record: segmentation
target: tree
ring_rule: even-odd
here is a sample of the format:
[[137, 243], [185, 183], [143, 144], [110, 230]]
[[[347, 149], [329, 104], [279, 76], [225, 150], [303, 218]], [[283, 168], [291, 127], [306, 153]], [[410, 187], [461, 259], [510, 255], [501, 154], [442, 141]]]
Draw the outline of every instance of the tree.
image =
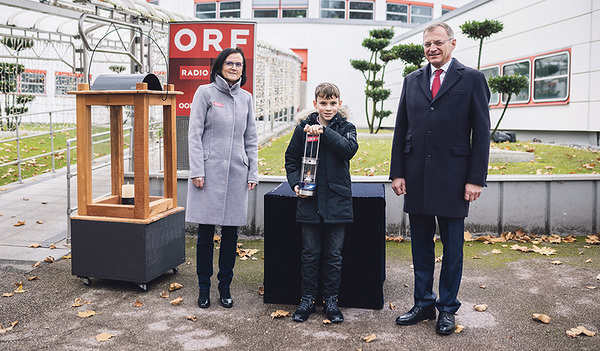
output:
[[[7, 130], [15, 130], [20, 122], [18, 115], [25, 114], [28, 110], [26, 104], [34, 100], [36, 96], [30, 95], [16, 95], [17, 89], [17, 77], [25, 71], [24, 66], [18, 63], [18, 59], [19, 53], [23, 50], [28, 49], [33, 47], [34, 43], [32, 39], [5, 37], [0, 40], [0, 43], [16, 52], [16, 63], [10, 63], [0, 62], [0, 92], [5, 95], [4, 101], [5, 105], [4, 110], [7, 116], [15, 116], [8, 118], [6, 125]], [[0, 118], [0, 130], [5, 128]]]
[[109, 66], [109, 69], [114, 72], [118, 74], [119, 73], [120, 73], [126, 69], [126, 67], [121, 65], [113, 65]]
[[406, 76], [412, 72], [422, 67], [425, 57], [423, 46], [419, 44], [404, 44], [396, 46], [398, 53], [399, 58], [406, 64], [403, 72], [403, 76]]
[[399, 58], [398, 54], [398, 50], [396, 46], [387, 50], [385, 49], [389, 44], [394, 35], [394, 31], [391, 27], [390, 29], [374, 29], [369, 32], [369, 36], [363, 40], [362, 46], [368, 49], [371, 53], [369, 60], [350, 60], [352, 67], [362, 73], [366, 83], [365, 92], [365, 113], [370, 134], [376, 134], [379, 130], [383, 119], [389, 116], [393, 112], [383, 109], [384, 101], [389, 98], [391, 91], [384, 88], [384, 81], [385, 69], [388, 63]]
[[525, 76], [519, 75], [506, 75], [504, 76], [498, 76], [492, 77], [488, 79], [488, 84], [491, 90], [498, 93], [504, 94], [507, 96], [505, 105], [502, 113], [500, 118], [497, 123], [490, 137], [493, 138], [504, 116], [513, 94], [518, 94], [522, 89], [527, 88], [529, 84], [528, 80]]
[[494, 20], [487, 20], [487, 19], [481, 22], [477, 21], [468, 21], [463, 24], [459, 26], [464, 34], [468, 37], [472, 39], [479, 39], [479, 48], [477, 65], [477, 69], [480, 70], [480, 64], [483, 42], [484, 38], [489, 38], [490, 36], [503, 30], [503, 25], [500, 21]]

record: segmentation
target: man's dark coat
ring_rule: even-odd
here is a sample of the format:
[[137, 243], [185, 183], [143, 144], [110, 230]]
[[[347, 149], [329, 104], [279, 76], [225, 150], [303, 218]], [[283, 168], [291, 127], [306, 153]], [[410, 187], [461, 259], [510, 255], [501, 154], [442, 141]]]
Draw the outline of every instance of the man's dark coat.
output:
[[406, 193], [404, 197], [404, 211], [410, 214], [419, 214], [458, 218], [468, 216], [469, 202], [464, 200], [465, 184], [470, 183], [486, 186], [490, 138], [489, 100], [490, 94], [485, 77], [481, 72], [463, 65], [454, 58], [434, 100], [430, 88], [430, 64], [408, 75], [404, 80], [397, 116], [392, 151], [390, 178], [405, 177]]

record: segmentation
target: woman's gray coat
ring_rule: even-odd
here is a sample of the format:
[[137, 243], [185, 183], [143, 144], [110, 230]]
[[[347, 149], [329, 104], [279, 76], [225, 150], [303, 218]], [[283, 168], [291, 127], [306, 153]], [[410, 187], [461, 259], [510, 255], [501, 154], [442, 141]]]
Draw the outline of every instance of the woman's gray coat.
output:
[[[195, 93], [191, 107], [189, 127], [189, 152], [190, 172], [188, 182], [186, 221], [190, 222], [213, 225], [242, 226], [247, 224], [248, 182], [258, 183], [258, 151], [256, 125], [254, 119], [253, 102], [251, 94], [240, 88], [240, 81], [231, 86], [218, 74], [213, 83], [200, 86]], [[193, 184], [192, 178], [205, 177], [205, 182], [202, 190]]]

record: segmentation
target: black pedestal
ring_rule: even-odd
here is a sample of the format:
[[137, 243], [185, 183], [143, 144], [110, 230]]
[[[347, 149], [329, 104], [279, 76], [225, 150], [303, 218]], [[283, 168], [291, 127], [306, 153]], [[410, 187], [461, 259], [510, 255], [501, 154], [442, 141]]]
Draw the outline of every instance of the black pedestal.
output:
[[[383, 184], [371, 183], [353, 183], [352, 187], [354, 216], [354, 223], [347, 225], [343, 252], [342, 277], [339, 293], [339, 306], [378, 309], [383, 308], [383, 282], [385, 278], [385, 194]], [[285, 182], [264, 196], [265, 236], [264, 303], [298, 304], [300, 297], [300, 256], [302, 248], [301, 235], [301, 225], [295, 221], [296, 203], [296, 195]]]
[[181, 210], [147, 224], [80, 219], [71, 218], [71, 225], [72, 274], [84, 278], [87, 284], [92, 277], [133, 282], [139, 284], [145, 291], [145, 284], [172, 269], [176, 270], [177, 266], [185, 262], [185, 211]]

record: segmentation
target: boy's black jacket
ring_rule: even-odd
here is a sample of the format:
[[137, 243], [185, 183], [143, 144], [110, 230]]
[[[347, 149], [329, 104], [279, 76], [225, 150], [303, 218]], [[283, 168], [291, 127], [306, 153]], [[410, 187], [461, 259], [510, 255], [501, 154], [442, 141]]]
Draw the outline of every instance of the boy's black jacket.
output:
[[[296, 216], [297, 222], [310, 223], [320, 223], [321, 217], [325, 223], [353, 223], [353, 216], [351, 182], [349, 170], [349, 161], [358, 150], [358, 146], [355, 126], [344, 118], [341, 109], [332, 119], [321, 135], [319, 158], [317, 169], [317, 189], [316, 194], [308, 198], [298, 198]], [[288, 182], [292, 189], [300, 182], [301, 165], [304, 149], [306, 134], [303, 130], [306, 124], [318, 124], [318, 113], [314, 112], [299, 123], [296, 127], [285, 154], [285, 165]]]

